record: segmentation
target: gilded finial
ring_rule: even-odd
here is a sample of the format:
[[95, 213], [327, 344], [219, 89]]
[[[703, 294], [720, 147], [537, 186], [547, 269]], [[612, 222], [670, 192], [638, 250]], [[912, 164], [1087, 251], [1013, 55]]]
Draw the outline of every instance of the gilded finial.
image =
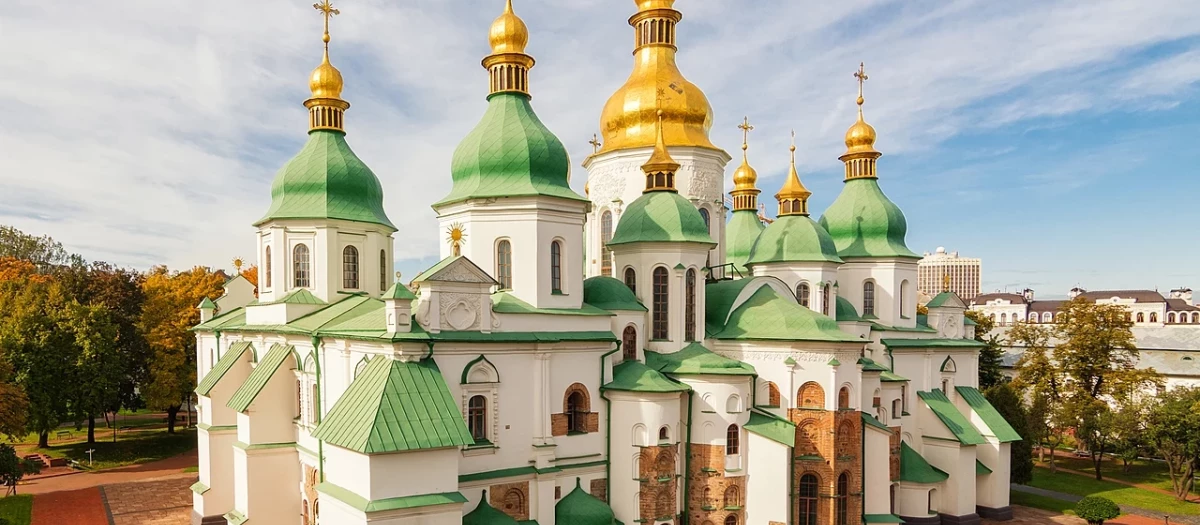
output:
[[456, 257], [461, 256], [461, 245], [465, 242], [465, 238], [467, 235], [465, 232], [465, 226], [459, 222], [455, 222], [450, 225], [447, 230], [447, 242], [451, 245], [452, 256]]
[[739, 124], [737, 127], [743, 131], [743, 141], [742, 148], [744, 152], [748, 149], [748, 136], [749, 132], [753, 130], [754, 126], [750, 124], [748, 120], [748, 115], [744, 119], [743, 123]]
[[[865, 101], [863, 94], [863, 87], [865, 82], [869, 78], [865, 72], [865, 64], [860, 62], [860, 67], [853, 75], [858, 81], [858, 96], [856, 100], [858, 107], [858, 117], [856, 121], [846, 132], [845, 139], [847, 150], [843, 156], [861, 154], [878, 154], [873, 147], [877, 137], [875, 129], [866, 122], [863, 115], [863, 105]], [[870, 166], [859, 166], [859, 170], [847, 173], [847, 178], [874, 177], [873, 164]], [[866, 168], [870, 168], [868, 175]]]
[[950, 292], [951, 277], [949, 273], [945, 273], [943, 279], [943, 292]]
[[322, 39], [324, 46], [322, 62], [313, 71], [310, 76], [311, 98], [304, 103], [310, 113], [310, 130], [326, 129], [330, 130], [343, 131], [343, 120], [344, 112], [350, 105], [341, 98], [344, 83], [341, 73], [330, 63], [329, 54], [330, 30], [330, 21], [332, 17], [340, 14], [340, 10], [336, 9], [329, 0], [323, 0], [312, 5], [323, 17], [323, 32]]
[[790, 161], [789, 170], [783, 186], [776, 197], [779, 203], [778, 216], [792, 215], [808, 215], [807, 200], [812, 194], [800, 181], [795, 159], [795, 131], [791, 130]]
[[512, 0], [506, 0], [504, 10], [493, 22], [489, 31], [489, 44], [493, 53], [483, 59], [482, 65], [490, 73], [490, 93], [507, 92], [515, 92], [529, 95], [529, 70], [536, 62], [525, 51], [529, 38], [529, 31], [524, 21], [514, 13]]
[[674, 181], [676, 171], [680, 166], [670, 155], [665, 145], [663, 134], [663, 110], [657, 110], [657, 125], [655, 146], [650, 157], [642, 167], [646, 177], [645, 191], [654, 191], [659, 190], [676, 191]]
[[594, 133], [592, 139], [588, 142], [593, 148], [593, 154], [597, 153], [602, 145], [598, 138], [597, 134]]
[[748, 136], [750, 131], [754, 130], [754, 126], [750, 124], [747, 115], [737, 127], [743, 134], [743, 161], [733, 174], [734, 188], [731, 192], [734, 202], [734, 211], [745, 210], [754, 211], [759, 191], [756, 187], [757, 171], [749, 164], [747, 155], [748, 145]]
[[861, 107], [865, 101], [863, 94], [863, 88], [864, 84], [869, 78], [865, 72], [865, 63], [860, 61], [860, 67], [858, 71], [854, 73], [854, 77], [858, 80], [859, 89], [858, 90], [858, 96], [856, 100], [857, 105]]

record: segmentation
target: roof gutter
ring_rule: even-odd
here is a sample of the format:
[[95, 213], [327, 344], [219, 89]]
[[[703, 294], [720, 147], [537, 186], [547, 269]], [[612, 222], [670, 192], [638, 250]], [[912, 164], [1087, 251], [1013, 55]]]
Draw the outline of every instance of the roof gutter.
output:
[[605, 390], [603, 389], [605, 374], [605, 361], [612, 355], [620, 351], [622, 342], [616, 340], [614, 349], [604, 354], [600, 358], [600, 382], [598, 387], [600, 391], [600, 396], [605, 402], [606, 411], [605, 418], [606, 427], [605, 438], [605, 491], [606, 499], [611, 500], [611, 440], [612, 412], [611, 401], [607, 398]]
[[[314, 413], [315, 411], [318, 427], [323, 419], [322, 405], [321, 400], [323, 397], [324, 386], [322, 382], [322, 364], [321, 359], [325, 356], [320, 350], [321, 338], [317, 335], [313, 335], [311, 340], [313, 348], [315, 366], [316, 382], [318, 386], [316, 394]], [[324, 440], [319, 438], [317, 447], [319, 476], [321, 482], [325, 482], [325, 476], [323, 446]]]

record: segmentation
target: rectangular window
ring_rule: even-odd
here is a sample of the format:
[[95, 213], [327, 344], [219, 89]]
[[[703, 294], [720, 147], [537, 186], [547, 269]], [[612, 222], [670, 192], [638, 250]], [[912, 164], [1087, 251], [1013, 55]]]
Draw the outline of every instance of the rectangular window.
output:
[[660, 267], [653, 270], [653, 280], [652, 284], [653, 292], [653, 326], [652, 339], [665, 340], [669, 338], [668, 323], [669, 316], [668, 291], [668, 272], [666, 268]]

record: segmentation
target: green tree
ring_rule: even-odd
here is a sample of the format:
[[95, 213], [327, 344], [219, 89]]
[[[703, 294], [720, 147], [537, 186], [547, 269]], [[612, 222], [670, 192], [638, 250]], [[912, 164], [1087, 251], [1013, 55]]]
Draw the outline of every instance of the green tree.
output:
[[1062, 371], [1052, 363], [1049, 348], [1052, 332], [1045, 325], [1018, 323], [1007, 332], [1010, 346], [1023, 348], [1022, 356], [1015, 365], [1017, 376], [1013, 382], [1013, 388], [1025, 393], [1029, 404], [1027, 429], [1029, 438], [1039, 447], [1039, 458], [1043, 457], [1046, 446], [1050, 448], [1049, 466], [1052, 472], [1056, 472], [1054, 450], [1061, 443], [1066, 430], [1062, 425], [1061, 409], [1063, 404], [1063, 391], [1066, 379]]
[[33, 461], [29, 461], [19, 457], [13, 447], [8, 444], [0, 444], [0, 484], [8, 488], [8, 494], [13, 495], [17, 494], [17, 487], [18, 483], [25, 475], [36, 474], [40, 472], [40, 464]]
[[1096, 496], [1087, 496], [1077, 502], [1074, 509], [1076, 515], [1091, 525], [1102, 525], [1104, 521], [1116, 518], [1120, 515], [1120, 510], [1117, 504], [1111, 500], [1107, 498]]
[[42, 272], [46, 272], [56, 266], [77, 263], [82, 263], [82, 258], [77, 255], [69, 253], [61, 244], [48, 236], [36, 237], [9, 226], [0, 225], [0, 257], [11, 257], [16, 259], [30, 261]]
[[1011, 443], [1010, 460], [1010, 477], [1012, 483], [1027, 483], [1032, 480], [1033, 469], [1032, 450], [1032, 442], [1028, 437], [1028, 416], [1020, 398], [1010, 385], [1002, 383], [986, 390], [984, 394], [987, 399], [1024, 440]]
[[999, 337], [993, 333], [994, 321], [991, 317], [974, 310], [966, 310], [964, 314], [966, 318], [970, 319], [976, 323], [974, 339], [986, 345], [980, 349], [978, 366], [979, 370], [979, 389], [984, 390], [1003, 383], [1002, 363], [1003, 353]]
[[189, 397], [195, 386], [195, 335], [189, 330], [199, 323], [199, 312], [196, 308], [205, 296], [213, 300], [221, 295], [224, 278], [206, 267], [196, 267], [188, 271], [172, 273], [164, 265], [151, 269], [143, 281], [145, 301], [139, 326], [150, 348], [148, 379], [142, 390], [149, 407], [166, 410], [169, 418], [168, 432], [174, 433], [174, 422], [182, 403]]
[[124, 368], [118, 348], [118, 326], [112, 320], [107, 309], [97, 305], [82, 305], [72, 300], [64, 309], [60, 318], [62, 324], [60, 329], [74, 333], [74, 349], [70, 354], [75, 358], [69, 371], [72, 380], [68, 389], [70, 414], [75, 420], [87, 419], [87, 443], [95, 443], [95, 417], [118, 401]]
[[1177, 387], [1162, 393], [1153, 400], [1147, 410], [1147, 415], [1145, 435], [1147, 443], [1165, 460], [1173, 486], [1173, 492], [1176, 498], [1182, 501], [1186, 499], [1194, 484], [1197, 461], [1200, 456], [1200, 417], [1200, 388], [1181, 388]]
[[68, 416], [68, 392], [72, 385], [63, 378], [71, 378], [74, 361], [75, 339], [73, 332], [62, 329], [63, 312], [68, 302], [57, 282], [31, 279], [0, 282], [0, 353], [13, 368], [15, 384], [19, 385], [28, 402], [26, 429], [39, 433], [39, 446], [47, 447], [49, 432]]

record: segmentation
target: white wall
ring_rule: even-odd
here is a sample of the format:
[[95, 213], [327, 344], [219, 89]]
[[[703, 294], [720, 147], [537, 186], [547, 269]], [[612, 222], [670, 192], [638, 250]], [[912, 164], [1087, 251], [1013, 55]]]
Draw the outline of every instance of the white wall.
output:
[[747, 471], [753, 474], [746, 477], [745, 506], [746, 523], [763, 524], [774, 522], [787, 523], [789, 514], [788, 477], [788, 469], [791, 464], [790, 449], [786, 446], [753, 433], [746, 432], [746, 446], [748, 454]]
[[658, 445], [658, 430], [666, 424], [671, 428], [670, 443], [679, 443], [683, 428], [683, 406], [686, 402], [686, 395], [673, 393], [655, 394], [609, 391], [607, 395], [612, 403], [612, 422], [609, 503], [614, 512], [616, 519], [625, 523], [631, 523], [640, 518], [640, 511], [636, 497], [640, 489], [635, 462], [640, 453], [640, 446]]

